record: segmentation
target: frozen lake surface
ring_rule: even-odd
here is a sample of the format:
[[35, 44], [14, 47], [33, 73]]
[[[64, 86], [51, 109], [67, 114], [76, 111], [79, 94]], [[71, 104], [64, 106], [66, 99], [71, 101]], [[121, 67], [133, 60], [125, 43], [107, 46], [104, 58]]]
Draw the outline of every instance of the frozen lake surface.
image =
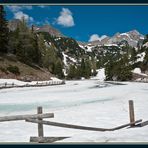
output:
[[[80, 81], [66, 81], [65, 85], [38, 87], [37, 88], [33, 87], [4, 89], [0, 90], [0, 116], [23, 114], [33, 114], [37, 112], [36, 110], [37, 106], [42, 106], [44, 112], [53, 112], [55, 115], [55, 117], [49, 121], [54, 121], [66, 123], [86, 126], [90, 126], [106, 128], [110, 128], [127, 123], [129, 123], [128, 108], [128, 100], [134, 100], [135, 108], [135, 113], [136, 119], [143, 119], [143, 121], [148, 120], [148, 83], [123, 82], [127, 85], [114, 85], [101, 82], [101, 86], [97, 80], [84, 80]], [[72, 137], [59, 142], [148, 142], [148, 126], [140, 128], [126, 129], [127, 128], [116, 131], [110, 132], [102, 132], [86, 131], [47, 126], [45, 124], [44, 128], [45, 136], [65, 136]], [[30, 136], [37, 136], [37, 125], [32, 123], [28, 123], [24, 121], [15, 121], [11, 122], [6, 122], [0, 123], [0, 128], [1, 132], [0, 137], [0, 142], [29, 142]]]

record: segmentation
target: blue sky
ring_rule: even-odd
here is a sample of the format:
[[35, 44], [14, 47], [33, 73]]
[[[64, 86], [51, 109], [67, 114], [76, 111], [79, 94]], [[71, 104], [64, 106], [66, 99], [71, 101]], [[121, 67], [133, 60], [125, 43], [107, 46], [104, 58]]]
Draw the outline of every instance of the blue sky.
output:
[[65, 35], [81, 41], [86, 41], [90, 40], [90, 37], [95, 34], [97, 38], [103, 35], [113, 36], [115, 33], [120, 32], [120, 33], [125, 32], [136, 29], [137, 30], [141, 33], [143, 34], [147, 34], [148, 32], [148, 6], [63, 6], [65, 5], [57, 6], [20, 6], [14, 5], [16, 6], [7, 6], [5, 7], [7, 14], [7, 19], [20, 18], [23, 16], [29, 21], [29, 24], [35, 24], [39, 26], [43, 25], [44, 24], [49, 24], [59, 30]]

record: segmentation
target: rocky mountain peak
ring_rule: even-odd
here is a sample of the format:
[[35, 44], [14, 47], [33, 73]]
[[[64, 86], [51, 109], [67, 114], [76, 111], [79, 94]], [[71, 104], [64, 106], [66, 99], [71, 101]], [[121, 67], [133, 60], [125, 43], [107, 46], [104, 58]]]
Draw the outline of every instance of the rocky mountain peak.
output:
[[52, 36], [56, 36], [59, 37], [64, 36], [61, 32], [50, 25], [47, 24], [43, 26], [35, 26], [33, 25], [34, 30], [37, 32], [46, 32], [52, 35]]
[[136, 30], [132, 30], [127, 33], [131, 34], [140, 35], [140, 33]]
[[[41, 26], [37, 26], [33, 24], [32, 26], [34, 30], [34, 31], [39, 32], [46, 32], [52, 35], [53, 36], [61, 37], [64, 36], [61, 32], [50, 25], [48, 24]], [[8, 26], [9, 30], [13, 31], [16, 30], [16, 29], [21, 21], [22, 20], [16, 19], [12, 19], [14, 20], [10, 20], [8, 23]]]

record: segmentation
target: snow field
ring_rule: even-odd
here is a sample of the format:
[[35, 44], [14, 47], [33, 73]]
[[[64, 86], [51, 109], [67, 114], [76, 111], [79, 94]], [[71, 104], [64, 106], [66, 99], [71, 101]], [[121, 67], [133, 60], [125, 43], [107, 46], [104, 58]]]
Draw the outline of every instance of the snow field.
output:
[[[80, 81], [67, 81], [65, 85], [55, 86], [51, 86], [35, 88], [16, 88], [6, 89], [0, 90], [0, 116], [12, 115], [21, 114], [32, 114], [36, 113], [37, 106], [43, 106], [43, 112], [54, 112], [55, 117], [51, 119], [45, 119], [47, 120], [73, 124], [86, 126], [110, 128], [124, 124], [129, 122], [128, 104], [128, 100], [134, 100], [135, 110], [135, 115], [136, 119], [143, 119], [143, 121], [148, 120], [148, 108], [147, 110], [148, 103], [147, 99], [148, 89], [148, 83], [124, 82], [125, 85], [109, 85], [109, 87], [100, 88], [95, 86], [98, 86], [100, 82], [97, 80], [82, 80]], [[126, 142], [148, 142], [148, 126], [140, 128], [126, 129], [127, 128], [116, 131], [110, 132], [102, 132], [86, 131], [47, 126], [45, 124], [44, 129], [45, 136], [67, 136], [72, 137], [58, 142]], [[24, 121], [15, 121], [11, 122], [6, 122], [0, 123], [1, 134], [0, 135], [0, 142], [29, 142], [30, 136], [37, 136], [37, 125], [32, 123], [27, 123]]]

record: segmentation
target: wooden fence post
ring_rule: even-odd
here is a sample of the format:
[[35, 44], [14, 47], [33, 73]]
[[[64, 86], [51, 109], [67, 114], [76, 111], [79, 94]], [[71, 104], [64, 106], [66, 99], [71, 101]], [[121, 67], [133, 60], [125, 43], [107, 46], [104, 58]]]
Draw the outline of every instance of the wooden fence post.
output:
[[[38, 137], [43, 137], [44, 136], [43, 133], [43, 124], [42, 123], [38, 123]], [[37, 114], [42, 114], [43, 110], [42, 112], [42, 107], [38, 107], [37, 110]], [[42, 118], [38, 118], [39, 121], [42, 121]]]
[[134, 107], [134, 105], [133, 100], [129, 100], [129, 111], [130, 123], [132, 123], [131, 126], [132, 127], [136, 125], [132, 122], [135, 122]]

